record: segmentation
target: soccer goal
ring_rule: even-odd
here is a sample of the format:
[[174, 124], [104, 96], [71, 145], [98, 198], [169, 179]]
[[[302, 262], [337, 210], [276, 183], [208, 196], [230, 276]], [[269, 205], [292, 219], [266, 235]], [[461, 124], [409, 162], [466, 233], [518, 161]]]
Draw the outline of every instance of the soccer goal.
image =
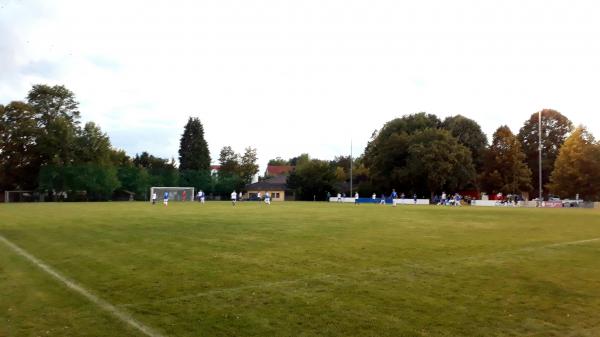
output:
[[11, 202], [31, 202], [35, 201], [35, 196], [33, 191], [14, 190], [12, 191], [5, 191], [4, 194], [4, 202], [8, 203]]
[[169, 192], [169, 201], [194, 201], [194, 194], [195, 190], [194, 187], [151, 187], [150, 192], [150, 201], [152, 200], [152, 196], [155, 192], [157, 200], [163, 200], [164, 194], [165, 192]]

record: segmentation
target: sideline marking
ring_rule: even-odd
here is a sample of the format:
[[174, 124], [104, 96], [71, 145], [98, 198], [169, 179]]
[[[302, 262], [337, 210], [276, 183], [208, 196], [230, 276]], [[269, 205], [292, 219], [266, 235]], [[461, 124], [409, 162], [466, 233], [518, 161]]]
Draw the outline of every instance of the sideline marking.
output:
[[2, 242], [16, 253], [25, 258], [44, 271], [74, 291], [78, 293], [102, 309], [146, 335], [152, 337], [164, 337], [160, 333], [138, 321], [125, 312], [106, 301], [98, 297], [76, 283], [63, 276], [52, 268], [7, 239], [4, 236], [0, 235], [0, 241]]

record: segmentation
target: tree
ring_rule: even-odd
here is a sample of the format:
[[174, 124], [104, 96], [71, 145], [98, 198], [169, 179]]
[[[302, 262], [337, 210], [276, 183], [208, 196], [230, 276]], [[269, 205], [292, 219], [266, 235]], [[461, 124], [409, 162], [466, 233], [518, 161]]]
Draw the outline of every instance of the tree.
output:
[[325, 200], [327, 192], [333, 192], [335, 181], [335, 171], [329, 162], [316, 159], [309, 159], [307, 155], [303, 160], [299, 161], [295, 171], [291, 172], [287, 179], [288, 188], [295, 190], [296, 197], [301, 200], [313, 200], [314, 197], [318, 200]]
[[421, 195], [426, 195], [428, 191], [433, 199], [434, 192], [461, 190], [473, 184], [475, 177], [475, 169], [472, 162], [470, 150], [458, 142], [448, 131], [439, 129], [427, 129], [416, 132], [411, 138], [409, 144], [407, 165], [403, 168], [399, 168], [398, 175], [406, 178], [405, 185], [410, 184], [412, 193], [417, 193]]
[[400, 190], [404, 189], [409, 190], [415, 188], [410, 178], [406, 176], [406, 170], [404, 169], [408, 164], [409, 152], [408, 152], [412, 135], [419, 131], [427, 129], [438, 129], [441, 123], [439, 119], [434, 115], [419, 113], [418, 114], [408, 115], [398, 118], [386, 123], [380, 131], [374, 133], [371, 140], [366, 147], [364, 157], [364, 165], [369, 171], [372, 188], [380, 191], [391, 190], [393, 188]]
[[289, 161], [286, 160], [281, 158], [282, 157], [276, 157], [275, 159], [271, 159], [268, 161], [268, 165], [271, 166], [284, 166], [289, 165]]
[[548, 187], [551, 192], [560, 196], [574, 198], [578, 193], [582, 199], [590, 200], [600, 200], [600, 144], [596, 143], [593, 136], [585, 128], [580, 126], [567, 138], [560, 150], [554, 166], [554, 170], [551, 175]]
[[106, 165], [112, 164], [111, 160], [112, 150], [109, 138], [105, 133], [103, 133], [99, 126], [92, 122], [85, 123], [84, 129], [79, 130], [75, 140], [75, 161], [81, 163], [96, 163]]
[[137, 154], [133, 160], [134, 165], [146, 168], [150, 176], [150, 185], [155, 186], [178, 186], [179, 180], [179, 176], [174, 159], [169, 160], [156, 157], [146, 152], [142, 152], [142, 154], [138, 155]]
[[240, 165], [239, 160], [239, 156], [230, 146], [226, 146], [221, 149], [219, 158], [219, 162], [221, 167], [219, 173], [220, 176], [233, 175], [238, 174]]
[[517, 193], [531, 190], [531, 172], [526, 163], [524, 154], [521, 149], [521, 144], [511, 131], [507, 126], [502, 126], [494, 132], [492, 144], [486, 153], [486, 157], [482, 182], [484, 188], [487, 192], [494, 193], [500, 192], [505, 193]]
[[253, 178], [259, 171], [259, 167], [257, 163], [258, 158], [257, 157], [257, 150], [251, 147], [247, 147], [244, 154], [241, 158], [241, 161], [239, 169], [240, 171], [240, 176], [245, 184], [249, 184], [252, 183]]
[[[549, 182], [550, 176], [554, 168], [554, 164], [561, 147], [572, 128], [572, 124], [569, 119], [557, 111], [549, 109], [545, 109], [541, 111], [542, 117], [542, 183], [544, 186]], [[518, 137], [526, 157], [527, 164], [533, 174], [532, 179], [533, 185], [537, 186], [539, 175], [539, 137], [538, 133], [539, 128], [538, 113], [534, 113], [525, 123], [519, 132]], [[534, 192], [533, 188], [529, 191]]]
[[74, 148], [75, 139], [78, 132], [80, 114], [74, 93], [63, 86], [34, 85], [27, 95], [27, 103], [32, 107], [36, 114], [37, 127], [41, 131], [36, 142], [40, 156], [40, 161], [39, 165], [51, 164], [66, 165], [73, 163], [75, 159]]
[[199, 119], [190, 117], [184, 128], [184, 131], [181, 137], [179, 153], [179, 170], [203, 170], [208, 171], [210, 168], [210, 155], [207, 143], [204, 137], [204, 133], [203, 126]]
[[473, 120], [460, 115], [448, 117], [442, 122], [442, 127], [450, 132], [458, 141], [461, 144], [468, 148], [471, 152], [471, 153], [476, 170], [481, 170], [483, 166], [485, 151], [488, 143], [486, 135], [483, 133], [479, 124]]
[[35, 188], [39, 167], [37, 161], [38, 155], [36, 147], [36, 139], [39, 131], [37, 127], [33, 109], [23, 102], [12, 102], [6, 106], [0, 105], [0, 189], [31, 189]]

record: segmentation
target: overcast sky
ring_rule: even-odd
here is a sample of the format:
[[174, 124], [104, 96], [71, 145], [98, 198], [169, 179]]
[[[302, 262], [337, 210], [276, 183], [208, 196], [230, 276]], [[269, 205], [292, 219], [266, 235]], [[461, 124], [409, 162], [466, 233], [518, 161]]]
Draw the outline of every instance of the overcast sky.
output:
[[82, 120], [97, 122], [110, 137], [113, 145], [133, 155], [145, 150], [160, 156], [177, 158], [178, 142], [188, 116], [201, 118], [214, 162], [221, 146], [229, 145], [241, 153], [246, 146], [257, 147], [261, 166], [276, 156], [288, 158], [304, 152], [325, 160], [347, 152], [352, 138], [356, 155], [362, 152], [372, 132], [396, 116], [423, 111], [443, 117], [459, 114], [475, 119], [489, 136], [501, 124], [509, 125], [515, 134], [529, 115], [543, 108], [554, 108], [600, 137], [600, 1], [503, 0], [499, 1], [299, 0], [124, 1], [0, 0], [0, 104], [24, 98], [33, 83], [63, 84], [73, 91], [81, 103]]

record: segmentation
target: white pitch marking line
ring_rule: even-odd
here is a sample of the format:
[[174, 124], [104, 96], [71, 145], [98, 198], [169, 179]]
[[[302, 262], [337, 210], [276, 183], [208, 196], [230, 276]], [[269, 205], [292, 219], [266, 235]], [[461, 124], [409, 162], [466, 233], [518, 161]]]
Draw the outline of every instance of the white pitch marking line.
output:
[[4, 236], [0, 235], [0, 240], [17, 254], [25, 258], [50, 275], [87, 299], [123, 322], [124, 322], [148, 336], [153, 337], [164, 337], [162, 335], [151, 328], [136, 320], [127, 313], [123, 311], [106, 301], [98, 297], [76, 283], [63, 276], [52, 268], [7, 239]]

